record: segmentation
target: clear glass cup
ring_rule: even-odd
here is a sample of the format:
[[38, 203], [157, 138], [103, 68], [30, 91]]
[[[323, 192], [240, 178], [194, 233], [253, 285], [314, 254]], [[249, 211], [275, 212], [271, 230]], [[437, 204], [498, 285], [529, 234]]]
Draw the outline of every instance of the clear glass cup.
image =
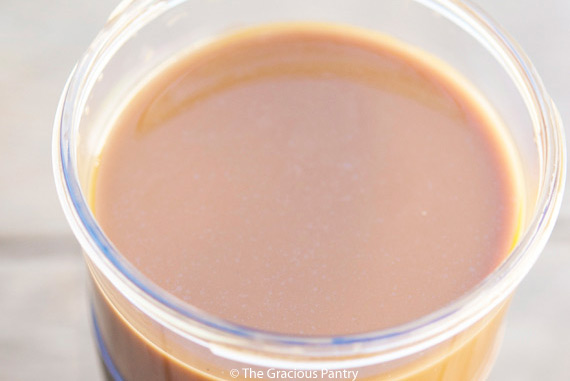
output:
[[[551, 232], [561, 203], [566, 164], [563, 132], [558, 112], [528, 58], [504, 31], [474, 6], [456, 1], [436, 0], [287, 0], [175, 0], [142, 0], [122, 2], [74, 69], [64, 89], [55, 120], [53, 158], [57, 189], [68, 220], [83, 249], [90, 274], [94, 325], [100, 351], [109, 379], [122, 380], [156, 380], [280, 378], [329, 378], [322, 370], [346, 372], [335, 374], [337, 379], [350, 379], [357, 370], [357, 379], [400, 380], [476, 380], [485, 378], [494, 359], [500, 337], [502, 319], [512, 293], [539, 256]], [[493, 107], [504, 123], [516, 147], [523, 169], [527, 211], [521, 236], [507, 259], [479, 285], [451, 304], [414, 322], [386, 330], [350, 336], [309, 338], [276, 334], [234, 325], [181, 302], [153, 284], [121, 256], [101, 231], [89, 208], [91, 175], [110, 124], [122, 104], [145, 78], [178, 53], [195, 47], [232, 30], [262, 24], [290, 21], [314, 21], [349, 25], [381, 32], [428, 52], [451, 65], [474, 85]], [[274, 370], [286, 370], [298, 373], [278, 373]]]

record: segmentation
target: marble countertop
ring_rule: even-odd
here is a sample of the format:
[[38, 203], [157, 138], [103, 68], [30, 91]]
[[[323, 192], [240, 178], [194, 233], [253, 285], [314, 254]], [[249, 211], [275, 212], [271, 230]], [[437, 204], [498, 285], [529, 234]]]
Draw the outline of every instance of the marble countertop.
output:
[[[86, 289], [86, 274], [79, 248], [61, 212], [52, 178], [51, 161], [52, 122], [61, 90], [70, 71], [118, 1], [59, 0], [26, 2], [14, 0], [1, 0], [0, 6], [0, 147], [0, 380], [102, 380], [91, 335]], [[490, 377], [491, 381], [570, 380], [570, 254], [570, 195], [564, 201], [559, 221], [543, 254], [514, 297], [508, 316], [503, 347]], [[478, 4], [509, 31], [532, 59], [546, 86], [559, 108], [563, 119], [570, 127], [570, 0], [527, 1], [507, 0], [477, 0]]]

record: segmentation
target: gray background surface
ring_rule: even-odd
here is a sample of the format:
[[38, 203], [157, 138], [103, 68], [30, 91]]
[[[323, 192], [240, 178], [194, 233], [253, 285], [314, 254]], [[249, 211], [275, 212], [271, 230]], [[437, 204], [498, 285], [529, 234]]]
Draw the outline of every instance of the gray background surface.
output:
[[[50, 150], [53, 118], [61, 90], [72, 67], [100, 28], [117, 2], [109, 0], [46, 0], [30, 1], [0, 0], [0, 380], [102, 380], [91, 336], [85, 286], [85, 271], [80, 252], [60, 209], [52, 179]], [[490, 381], [570, 380], [570, 245], [570, 197], [566, 197], [558, 224], [548, 245], [535, 267], [519, 288], [507, 317], [507, 328], [503, 346], [491, 376]], [[560, 110], [563, 119], [570, 127], [570, 0], [527, 1], [523, 0], [477, 0], [478, 4], [509, 31], [532, 59]]]

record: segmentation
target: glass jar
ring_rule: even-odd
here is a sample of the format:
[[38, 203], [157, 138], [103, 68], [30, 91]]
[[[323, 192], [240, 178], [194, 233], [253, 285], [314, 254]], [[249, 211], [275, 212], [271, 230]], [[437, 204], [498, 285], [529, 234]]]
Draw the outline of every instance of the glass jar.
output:
[[[67, 217], [83, 249], [90, 273], [94, 325], [101, 355], [109, 378], [120, 380], [261, 379], [294, 379], [471, 380], [484, 379], [490, 370], [499, 342], [502, 319], [512, 293], [539, 256], [551, 232], [560, 206], [565, 174], [565, 146], [560, 118], [540, 79], [528, 59], [507, 34], [482, 12], [469, 4], [443, 0], [310, 0], [185, 0], [124, 1], [113, 14], [73, 71], [64, 89], [55, 120], [54, 145], [54, 170], [58, 192]], [[154, 285], [119, 253], [104, 235], [92, 214], [89, 205], [92, 172], [113, 119], [145, 79], [182, 51], [192, 49], [232, 30], [263, 24], [292, 21], [312, 21], [348, 25], [384, 33], [427, 52], [452, 66], [473, 84], [501, 118], [515, 146], [523, 168], [527, 211], [521, 236], [507, 259], [481, 283], [455, 302], [425, 317], [404, 325], [365, 334], [316, 338], [276, 334], [237, 326], [183, 303]]]

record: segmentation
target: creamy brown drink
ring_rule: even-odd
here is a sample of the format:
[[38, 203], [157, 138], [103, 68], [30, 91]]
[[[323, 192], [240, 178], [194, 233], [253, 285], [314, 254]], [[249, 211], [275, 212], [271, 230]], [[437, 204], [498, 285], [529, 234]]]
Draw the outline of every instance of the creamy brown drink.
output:
[[107, 236], [132, 264], [159, 286], [193, 306], [237, 324], [273, 332], [298, 335], [344, 335], [384, 329], [415, 320], [459, 298], [486, 277], [507, 256], [517, 237], [522, 210], [517, 164], [499, 124], [485, 104], [443, 64], [384, 37], [329, 26], [313, 25], [284, 25], [252, 29], [218, 40], [173, 61], [142, 86], [120, 113], [100, 155], [92, 189], [94, 213]]

